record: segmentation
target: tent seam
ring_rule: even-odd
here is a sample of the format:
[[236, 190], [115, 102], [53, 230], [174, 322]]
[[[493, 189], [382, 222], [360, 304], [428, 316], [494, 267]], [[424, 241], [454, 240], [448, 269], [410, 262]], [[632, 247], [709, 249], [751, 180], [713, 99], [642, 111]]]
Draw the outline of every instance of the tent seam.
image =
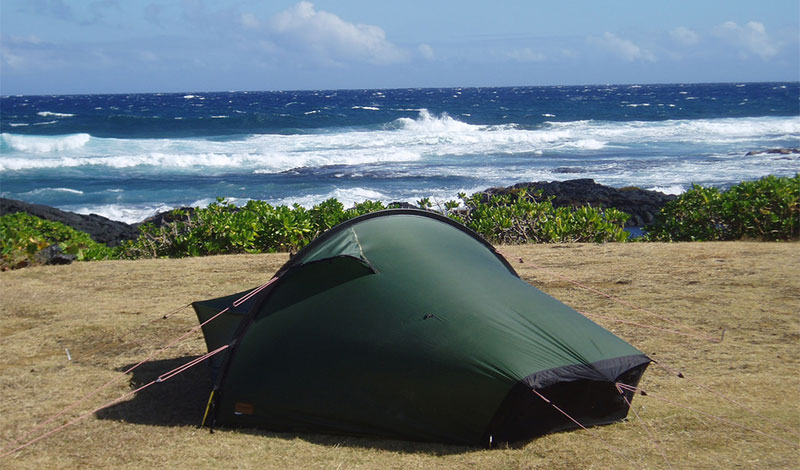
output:
[[349, 227], [354, 237], [356, 243], [359, 249], [359, 252], [362, 258], [363, 259], [369, 263], [369, 261], [365, 255], [363, 251], [363, 248], [358, 237], [358, 236], [353, 227]]

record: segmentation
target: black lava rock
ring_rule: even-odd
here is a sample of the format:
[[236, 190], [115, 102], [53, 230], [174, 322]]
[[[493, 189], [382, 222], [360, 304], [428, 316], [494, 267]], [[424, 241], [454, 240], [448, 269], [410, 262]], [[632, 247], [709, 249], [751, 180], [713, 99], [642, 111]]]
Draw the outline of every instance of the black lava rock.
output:
[[576, 179], [560, 182], [537, 182], [519, 183], [509, 187], [501, 188], [491, 188], [483, 192], [488, 196], [495, 194], [507, 194], [522, 188], [526, 189], [529, 194], [541, 191], [543, 199], [554, 195], [553, 204], [557, 207], [567, 206], [572, 207], [588, 206], [604, 208], [615, 208], [632, 216], [625, 225], [629, 227], [641, 227], [652, 223], [662, 207], [677, 196], [632, 187], [622, 188], [616, 188], [599, 184], [591, 179]]
[[63, 265], [70, 264], [77, 259], [77, 255], [68, 254], [64, 253], [62, 249], [57, 245], [52, 245], [45, 248], [36, 253], [35, 257], [38, 262], [47, 265]]
[[61, 210], [44, 205], [27, 203], [22, 201], [0, 198], [0, 216], [12, 213], [23, 212], [49, 221], [60, 222], [82, 232], [88, 233], [93, 240], [111, 246], [117, 246], [124, 240], [134, 239], [138, 237], [138, 229], [126, 223], [112, 220], [96, 214], [83, 215]]

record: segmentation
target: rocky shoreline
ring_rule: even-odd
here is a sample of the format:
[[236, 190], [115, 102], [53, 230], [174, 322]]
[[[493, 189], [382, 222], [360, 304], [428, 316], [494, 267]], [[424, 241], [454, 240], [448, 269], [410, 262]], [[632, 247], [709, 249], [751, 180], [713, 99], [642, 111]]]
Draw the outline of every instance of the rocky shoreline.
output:
[[[659, 192], [644, 190], [637, 188], [615, 188], [599, 184], [591, 179], [577, 179], [560, 182], [535, 182], [521, 183], [508, 187], [490, 188], [482, 192], [487, 195], [504, 194], [523, 188], [530, 193], [541, 191], [543, 197], [554, 196], [553, 202], [555, 206], [571, 206], [575, 207], [587, 205], [604, 208], [612, 207], [632, 215], [626, 226], [631, 227], [641, 227], [652, 223], [656, 215], [664, 204], [676, 197]], [[10, 213], [23, 212], [51, 221], [61, 222], [77, 230], [88, 233], [95, 241], [111, 246], [117, 246], [123, 241], [137, 238], [140, 223], [130, 224], [112, 220], [96, 214], [86, 215], [65, 211], [41, 204], [34, 204], [16, 200], [0, 198], [0, 216]], [[160, 225], [171, 219], [168, 212], [158, 214], [143, 221]]]

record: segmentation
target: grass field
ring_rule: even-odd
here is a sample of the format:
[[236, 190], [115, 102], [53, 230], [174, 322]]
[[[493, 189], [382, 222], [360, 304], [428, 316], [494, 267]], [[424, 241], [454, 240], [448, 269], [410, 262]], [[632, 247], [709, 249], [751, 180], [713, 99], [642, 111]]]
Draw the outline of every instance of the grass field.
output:
[[[0, 438], [1, 454], [83, 414], [86, 418], [21, 450], [0, 458], [1, 468], [383, 468], [656, 469], [778, 469], [800, 468], [800, 243], [729, 243], [565, 245], [532, 245], [499, 248], [525, 280], [585, 314], [663, 364], [683, 371], [685, 379], [652, 364], [640, 385], [651, 394], [635, 398], [629, 419], [616, 425], [559, 433], [493, 450], [445, 445], [325, 435], [271, 433], [266, 431], [217, 429], [213, 434], [198, 428], [208, 395], [209, 381], [203, 365], [149, 388], [94, 414], [90, 411], [202, 353], [206, 350], [199, 331], [162, 353], [127, 377], [118, 372], [150, 355], [197, 324], [190, 307], [162, 316], [191, 302], [240, 291], [264, 283], [286, 259], [288, 255], [244, 255], [186, 259], [78, 263], [67, 266], [40, 267], [0, 273]], [[42, 427], [44, 422], [75, 401], [116, 378], [120, 379]], [[704, 337], [719, 338], [724, 330], [723, 342], [710, 341]], [[585, 288], [612, 295], [624, 303]]]

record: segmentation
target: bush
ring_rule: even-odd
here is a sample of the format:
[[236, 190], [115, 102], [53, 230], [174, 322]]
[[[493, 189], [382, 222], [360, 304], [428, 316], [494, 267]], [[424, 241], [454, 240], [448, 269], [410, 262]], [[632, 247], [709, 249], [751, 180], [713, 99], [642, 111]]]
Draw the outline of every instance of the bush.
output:
[[172, 212], [173, 220], [158, 227], [148, 224], [141, 226], [139, 239], [122, 244], [122, 256], [126, 258], [199, 256], [220, 254], [298, 251], [323, 232], [344, 221], [357, 216], [386, 208], [381, 202], [367, 201], [357, 204], [353, 208], [345, 210], [341, 202], [332, 197], [308, 210], [297, 204], [290, 206], [273, 206], [263, 201], [251, 200], [241, 208], [221, 198], [207, 207], [190, 211], [178, 210]]
[[444, 205], [451, 218], [462, 223], [493, 243], [509, 244], [534, 243], [591, 242], [598, 243], [615, 241], [622, 242], [627, 240], [629, 234], [624, 231], [624, 223], [630, 216], [614, 208], [602, 209], [585, 206], [580, 208], [554, 207], [552, 203], [552, 197], [544, 200], [537, 200], [538, 195], [532, 195], [523, 190], [518, 190], [513, 193], [502, 195], [492, 195], [486, 200], [484, 194], [478, 193], [468, 197], [463, 193], [459, 195], [465, 209], [460, 210], [455, 206], [461, 206], [452, 200]]
[[[298, 251], [323, 232], [349, 219], [388, 208], [380, 201], [364, 201], [347, 210], [336, 198], [331, 198], [309, 209], [298, 206], [273, 206], [263, 201], [251, 201], [240, 207], [220, 199], [205, 208], [173, 211], [171, 221], [157, 227], [151, 224], [141, 226], [139, 239], [121, 245], [121, 256], [126, 258], [199, 256], [220, 254]], [[466, 225], [493, 242], [509, 243], [586, 241], [595, 242], [622, 241], [628, 238], [622, 227], [628, 215], [613, 209], [602, 211], [592, 208], [569, 209], [553, 207], [550, 200], [538, 202], [524, 194], [513, 196], [495, 196], [487, 203], [480, 202], [481, 195], [477, 194], [469, 198], [461, 196], [465, 209], [456, 201], [449, 201], [439, 210]], [[429, 210], [434, 206], [429, 198], [418, 200], [418, 207]]]
[[62, 252], [76, 257], [78, 261], [91, 260], [111, 259], [117, 256], [115, 250], [92, 240], [88, 234], [76, 230], [59, 222], [48, 221], [25, 213], [19, 212], [0, 217], [0, 252], [3, 256], [0, 260], [0, 269], [4, 270], [39, 264], [35, 255], [42, 250], [54, 245], [58, 246]]
[[790, 178], [769, 176], [756, 181], [743, 182], [723, 191], [696, 185], [663, 207], [654, 224], [646, 229], [645, 240], [658, 241], [694, 241], [735, 240], [746, 238], [765, 240], [788, 240], [800, 238], [800, 174]]

